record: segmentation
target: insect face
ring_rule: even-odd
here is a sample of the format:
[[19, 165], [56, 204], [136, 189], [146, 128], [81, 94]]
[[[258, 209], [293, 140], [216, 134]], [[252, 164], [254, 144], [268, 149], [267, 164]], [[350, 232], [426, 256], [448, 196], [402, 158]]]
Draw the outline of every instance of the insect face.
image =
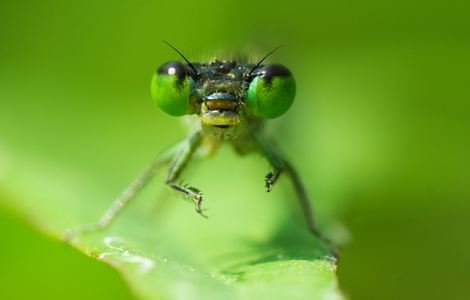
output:
[[207, 64], [184, 64], [174, 61], [163, 64], [154, 75], [151, 88], [153, 100], [158, 107], [168, 114], [175, 116], [181, 116], [187, 114], [198, 114], [202, 124], [222, 128], [227, 128], [238, 125], [245, 117], [275, 118], [286, 112], [291, 105], [295, 96], [296, 87], [294, 78], [288, 69], [282, 65], [274, 64], [267, 65], [239, 64], [234, 61], [224, 61], [214, 60]]

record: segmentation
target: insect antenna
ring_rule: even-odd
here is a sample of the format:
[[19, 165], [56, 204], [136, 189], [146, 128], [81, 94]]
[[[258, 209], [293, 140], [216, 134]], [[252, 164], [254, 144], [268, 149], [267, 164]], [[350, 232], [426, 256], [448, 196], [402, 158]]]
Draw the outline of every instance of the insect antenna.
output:
[[181, 56], [186, 62], [190, 67], [196, 74], [197, 75], [199, 75], [199, 73], [192, 63], [178, 50], [173, 46], [169, 43], [167, 41], [163, 40], [164, 43], [166, 44]]
[[266, 55], [252, 68], [248, 74], [248, 78], [253, 73], [255, 69], [259, 67], [263, 61], [276, 51], [283, 46], [281, 45], [277, 47], [271, 51]]

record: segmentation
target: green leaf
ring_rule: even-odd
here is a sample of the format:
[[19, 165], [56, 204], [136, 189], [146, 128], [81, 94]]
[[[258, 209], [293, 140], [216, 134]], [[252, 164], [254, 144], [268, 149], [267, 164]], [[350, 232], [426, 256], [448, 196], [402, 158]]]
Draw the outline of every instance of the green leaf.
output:
[[[210, 220], [199, 217], [190, 205], [162, 187], [163, 176], [157, 176], [153, 185], [142, 193], [118, 218], [110, 228], [102, 232], [85, 234], [73, 240], [73, 245], [88, 255], [108, 264], [120, 272], [136, 295], [145, 299], [342, 299], [337, 287], [334, 263], [328, 259], [325, 247], [307, 232], [301, 219], [292, 213], [296, 209], [286, 200], [283, 183], [272, 194], [256, 193], [250, 197], [256, 186], [263, 191], [262, 180], [242, 180], [245, 186], [244, 190], [235, 182], [232, 187], [224, 186], [211, 175], [218, 166], [214, 163], [197, 177], [210, 192], [205, 204], [211, 208], [208, 212]], [[21, 159], [2, 185], [3, 199], [9, 199], [9, 205], [22, 212], [45, 233], [61, 239], [66, 229], [75, 225], [96, 220], [107, 206], [99, 192], [82, 192], [90, 179], [80, 178], [80, 173], [63, 166], [51, 166], [50, 161]], [[256, 156], [239, 162], [237, 158], [223, 151], [224, 165], [233, 170], [229, 178], [243, 178], [243, 173], [255, 162]], [[262, 172], [251, 171], [246, 177], [258, 177]], [[98, 183], [100, 178], [91, 178]], [[20, 172], [28, 168], [28, 173]]]
[[[13, 212], [0, 205], [0, 234], [2, 242], [0, 249], [0, 279], [2, 286], [0, 293], [0, 299], [38, 299], [97, 300], [106, 299], [121, 300], [134, 299], [123, 280], [115, 270], [107, 267], [98, 261], [92, 260], [85, 256], [80, 252], [68, 247], [64, 247], [63, 243], [40, 234], [33, 228], [27, 224]], [[0, 195], [0, 203], [4, 202], [6, 195]]]

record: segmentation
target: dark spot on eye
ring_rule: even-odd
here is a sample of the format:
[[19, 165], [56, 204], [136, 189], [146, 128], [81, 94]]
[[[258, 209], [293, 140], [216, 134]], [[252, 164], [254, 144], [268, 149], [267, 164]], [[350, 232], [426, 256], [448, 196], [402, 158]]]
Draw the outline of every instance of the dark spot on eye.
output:
[[231, 125], [212, 125], [215, 127], [221, 128], [225, 129], [231, 127]]
[[259, 76], [268, 82], [270, 82], [271, 81], [273, 77], [277, 76], [282, 77], [286, 77], [291, 76], [291, 73], [285, 66], [277, 64], [271, 64], [265, 66], [261, 69], [259, 73], [262, 74]]
[[171, 61], [162, 65], [158, 68], [157, 73], [163, 75], [173, 75], [177, 76], [180, 80], [182, 80], [187, 76], [187, 72], [185, 66], [179, 62], [177, 61]]

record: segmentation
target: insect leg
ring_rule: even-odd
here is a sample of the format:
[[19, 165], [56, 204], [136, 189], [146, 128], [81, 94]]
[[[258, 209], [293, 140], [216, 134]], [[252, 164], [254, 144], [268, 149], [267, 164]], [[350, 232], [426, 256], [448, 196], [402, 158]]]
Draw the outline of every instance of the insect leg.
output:
[[266, 140], [263, 136], [256, 134], [255, 137], [259, 145], [262, 152], [274, 168], [274, 172], [269, 172], [266, 178], [266, 186], [268, 189], [268, 193], [271, 189], [273, 183], [274, 184], [282, 172], [286, 173], [294, 187], [298, 200], [299, 201], [306, 220], [309, 231], [323, 242], [327, 247], [329, 251], [335, 258], [339, 258], [339, 254], [338, 251], [331, 241], [324, 236], [316, 226], [313, 210], [304, 187], [296, 171], [291, 164], [278, 153]]
[[335, 246], [330, 240], [323, 235], [316, 225], [315, 219], [313, 214], [313, 210], [304, 187], [296, 171], [288, 161], [284, 160], [285, 172], [294, 186], [298, 199], [302, 207], [303, 212], [307, 222], [308, 227], [311, 233], [318, 237], [327, 247], [329, 251], [335, 258], [339, 258], [339, 253]]
[[177, 144], [169, 148], [155, 158], [133, 182], [117, 197], [109, 208], [100, 219], [98, 223], [92, 224], [88, 224], [67, 230], [65, 236], [65, 240], [68, 241], [81, 234], [89, 232], [98, 231], [107, 228], [115, 218], [132, 199], [134, 199], [138, 192], [143, 189], [148, 182], [153, 178], [159, 168], [170, 161], [176, 150], [179, 144]]
[[260, 152], [265, 156], [273, 168], [274, 170], [269, 172], [265, 177], [265, 185], [267, 192], [271, 191], [273, 186], [283, 171], [284, 169], [284, 162], [282, 158], [272, 146], [262, 135], [258, 134], [254, 134], [255, 139], [259, 147]]
[[191, 159], [196, 150], [199, 146], [202, 139], [202, 135], [199, 131], [187, 139], [183, 144], [174, 157], [169, 170], [166, 182], [169, 186], [183, 195], [184, 197], [189, 199], [194, 202], [196, 211], [198, 213], [202, 216], [205, 217], [201, 208], [201, 204], [203, 199], [201, 191], [197, 188], [180, 184], [176, 182], [188, 163]]

